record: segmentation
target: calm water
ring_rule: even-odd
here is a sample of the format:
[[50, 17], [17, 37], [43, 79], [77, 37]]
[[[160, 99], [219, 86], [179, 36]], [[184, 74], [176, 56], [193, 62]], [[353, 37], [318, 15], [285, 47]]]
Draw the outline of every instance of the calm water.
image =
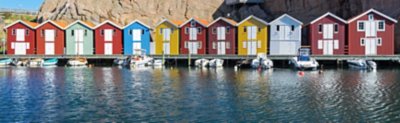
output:
[[190, 122], [222, 122], [259, 121], [286, 122], [290, 121], [299, 122], [366, 122], [373, 121], [386, 122], [400, 120], [400, 70], [392, 69], [378, 70], [373, 72], [350, 70], [327, 70], [320, 74], [316, 72], [306, 72], [304, 76], [299, 76], [297, 72], [290, 70], [282, 69], [260, 72], [253, 70], [242, 70], [234, 73], [233, 69], [203, 70], [182, 68], [178, 69], [151, 69], [131, 70], [111, 67], [87, 68], [0, 68], [0, 122], [64, 122], [89, 121], [98, 122], [117, 121], [136, 122], [140, 121], [161, 122], [169, 121]]

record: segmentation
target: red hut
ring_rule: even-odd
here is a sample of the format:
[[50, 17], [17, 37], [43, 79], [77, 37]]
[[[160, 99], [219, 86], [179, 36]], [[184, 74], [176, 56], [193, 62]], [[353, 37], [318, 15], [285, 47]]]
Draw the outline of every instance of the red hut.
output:
[[206, 43], [207, 27], [208, 23], [206, 20], [191, 18], [180, 26], [180, 53], [183, 54], [206, 54]]
[[107, 55], [111, 55], [122, 54], [123, 48], [122, 42], [123, 44], [122, 35], [122, 27], [110, 21], [106, 21], [102, 23], [95, 27], [95, 54]]
[[345, 50], [345, 43], [346, 27], [347, 21], [346, 21], [339, 17], [333, 14], [328, 12], [322, 16], [312, 21], [309, 26], [311, 43], [312, 54], [319, 55], [343, 55]]
[[63, 55], [64, 53], [64, 46], [65, 40], [64, 29], [67, 25], [66, 23], [59, 21], [53, 21], [49, 20], [45, 22], [36, 27], [36, 54], [47, 55]]
[[231, 54], [236, 54], [236, 50], [235, 52], [236, 46], [236, 22], [230, 19], [229, 19], [221, 17], [211, 23], [208, 27], [208, 43], [207, 41], [208, 47], [208, 54], [216, 54], [220, 55]]
[[348, 21], [348, 39], [349, 55], [389, 55], [394, 54], [394, 31], [396, 20], [384, 14], [373, 9], [371, 9], [349, 20]]
[[24, 21], [19, 20], [5, 27], [7, 31], [7, 54], [14, 55], [22, 55], [35, 54], [35, 27], [39, 24], [30, 22]]

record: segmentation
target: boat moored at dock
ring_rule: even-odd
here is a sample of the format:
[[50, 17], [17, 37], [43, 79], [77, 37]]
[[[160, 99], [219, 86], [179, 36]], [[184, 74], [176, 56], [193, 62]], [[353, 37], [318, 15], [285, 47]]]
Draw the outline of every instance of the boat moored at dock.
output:
[[377, 65], [376, 62], [375, 62], [371, 60], [359, 59], [355, 59], [353, 60], [347, 60], [347, 61], [349, 68], [356, 69], [371, 69], [369, 70], [377, 69]]
[[259, 69], [269, 69], [273, 67], [273, 63], [272, 60], [268, 59], [266, 54], [260, 53], [262, 54], [258, 54], [256, 59], [253, 59], [251, 65], [252, 68]]
[[310, 56], [310, 49], [306, 48], [300, 48], [297, 57], [294, 57], [290, 59], [289, 64], [293, 66], [295, 69], [302, 70], [316, 70], [319, 65], [319, 64], [315, 59]]
[[89, 63], [88, 62], [86, 58], [78, 57], [76, 58], [75, 58], [68, 60], [68, 63], [66, 63], [70, 66], [85, 66]]

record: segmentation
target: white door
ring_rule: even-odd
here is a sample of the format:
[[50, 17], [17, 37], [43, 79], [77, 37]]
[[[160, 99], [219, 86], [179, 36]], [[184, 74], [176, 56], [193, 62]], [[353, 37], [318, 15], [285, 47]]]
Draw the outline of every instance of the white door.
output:
[[165, 28], [167, 29], [163, 29], [163, 41], [170, 41], [171, 31], [171, 29], [169, 28]]
[[226, 40], [226, 31], [225, 27], [218, 27], [217, 30], [217, 40], [220, 41]]
[[135, 41], [141, 41], [142, 31], [144, 30], [138, 29], [133, 29], [132, 32], [132, 40]]
[[257, 42], [255, 41], [248, 41], [247, 44], [248, 51], [247, 49], [248, 55], [256, 55], [257, 50], [258, 46], [257, 48]]
[[45, 45], [45, 54], [48, 55], [54, 55], [55, 53], [55, 44], [50, 42], [46, 42]]
[[249, 26], [247, 27], [247, 31], [248, 35], [247, 33], [248, 39], [249, 40], [256, 40], [257, 38], [257, 26]]
[[164, 42], [163, 45], [163, 50], [164, 54], [169, 55], [170, 53], [170, 42]]
[[197, 40], [198, 29], [196, 28], [190, 28], [189, 33], [189, 40], [193, 41]]
[[218, 47], [217, 51], [218, 55], [225, 55], [226, 53], [226, 43], [223, 41], [219, 42], [217, 42], [217, 49]]
[[132, 53], [135, 55], [140, 55], [142, 53], [141, 44], [140, 42], [134, 42], [133, 45], [133, 49]]
[[25, 30], [23, 29], [17, 29], [16, 32], [16, 41], [25, 41]]
[[327, 41], [323, 41], [323, 54], [326, 55], [333, 55], [333, 41], [331, 40], [325, 40]]
[[112, 55], [113, 53], [113, 47], [112, 43], [105, 43], [104, 47], [105, 49], [104, 48], [105, 55]]
[[113, 35], [113, 30], [111, 29], [107, 29], [105, 30], [104, 31], [104, 41], [112, 41], [113, 37], [112, 39]]
[[84, 49], [83, 44], [84, 34], [84, 30], [74, 30], [75, 32], [75, 54], [82, 55], [84, 50], [83, 47]]
[[333, 39], [334, 27], [334, 25], [332, 24], [324, 24], [323, 27], [323, 39]]
[[283, 30], [284, 28], [284, 32], [285, 36], [284, 34], [284, 40], [291, 40], [292, 35], [293, 33], [291, 29], [291, 26], [288, 26], [286, 25], [282, 27], [284, 27]]
[[198, 54], [198, 50], [199, 48], [198, 42], [188, 42], [189, 53], [192, 54]]
[[365, 51], [366, 55], [376, 55], [377, 53], [377, 40], [375, 39], [365, 39]]
[[366, 24], [365, 27], [366, 25], [365, 31], [366, 37], [376, 37], [377, 35], [376, 21], [375, 21], [369, 20], [371, 21], [366, 21], [365, 24]]
[[15, 55], [26, 55], [27, 44], [25, 43], [19, 43], [17, 42], [13, 45], [16, 45], [13, 47], [15, 47], [14, 51], [15, 49]]

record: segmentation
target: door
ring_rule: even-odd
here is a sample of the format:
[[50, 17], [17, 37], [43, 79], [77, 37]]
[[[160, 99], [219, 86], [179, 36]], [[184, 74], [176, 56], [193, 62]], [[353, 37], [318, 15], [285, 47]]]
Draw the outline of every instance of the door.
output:
[[170, 42], [164, 42], [163, 45], [163, 50], [164, 54], [169, 55], [170, 53]]
[[226, 42], [222, 41], [221, 42], [217, 42], [217, 49], [218, 47], [217, 51], [218, 55], [225, 55], [226, 53]]
[[192, 54], [198, 54], [198, 48], [199, 50], [198, 42], [188, 42], [189, 53]]
[[375, 39], [371, 39], [371, 38], [369, 39], [365, 39], [365, 51], [366, 55], [376, 55], [377, 53], [377, 40]]
[[325, 40], [327, 41], [323, 41], [323, 54], [326, 55], [333, 55], [333, 47], [334, 49], [333, 45], [333, 41], [331, 40]]
[[84, 50], [83, 47], [84, 49], [83, 45], [84, 41], [83, 42], [84, 36], [84, 30], [74, 30], [75, 32], [75, 54], [82, 55]]
[[26, 43], [21, 43], [15, 42], [14, 47], [15, 47], [14, 52], [15, 50], [15, 55], [26, 55], [26, 51], [27, 47], [28, 47]]
[[226, 31], [225, 27], [218, 27], [217, 30], [217, 40], [220, 41], [226, 40]]
[[25, 30], [23, 29], [17, 29], [16, 32], [16, 41], [25, 41]]
[[323, 27], [323, 39], [333, 39], [334, 27], [334, 25], [332, 24], [324, 24]]
[[371, 20], [367, 21], [364, 23], [366, 24], [365, 27], [366, 25], [365, 31], [366, 37], [375, 37], [377, 36], [377, 32], [376, 23], [378, 22]]
[[247, 27], [247, 31], [248, 35], [247, 33], [248, 39], [249, 40], [256, 40], [257, 38], [257, 26], [249, 26]]
[[54, 44], [55, 38], [55, 30], [45, 30], [45, 54], [48, 55], [54, 55], [55, 53], [55, 42]]
[[256, 55], [257, 51], [258, 46], [257, 48], [257, 42], [255, 41], [249, 41], [248, 40], [247, 45], [248, 51], [247, 49], [248, 55]]
[[141, 43], [139, 42], [135, 42], [133, 43], [133, 47], [132, 51], [133, 49], [132, 53], [135, 55], [141, 55], [142, 54]]
[[111, 29], [108, 29], [104, 30], [104, 41], [108, 42], [106, 41], [112, 41], [113, 40], [112, 36], [113, 38], [113, 30]]
[[112, 43], [105, 43], [104, 47], [105, 49], [104, 48], [105, 55], [112, 55], [113, 53], [113, 47]]
[[55, 44], [52, 42], [46, 42], [45, 45], [46, 50], [45, 48], [45, 54], [48, 55], [54, 55], [55, 53]]
[[198, 40], [197, 39], [198, 29], [196, 28], [190, 28], [189, 33], [189, 40], [194, 41]]

